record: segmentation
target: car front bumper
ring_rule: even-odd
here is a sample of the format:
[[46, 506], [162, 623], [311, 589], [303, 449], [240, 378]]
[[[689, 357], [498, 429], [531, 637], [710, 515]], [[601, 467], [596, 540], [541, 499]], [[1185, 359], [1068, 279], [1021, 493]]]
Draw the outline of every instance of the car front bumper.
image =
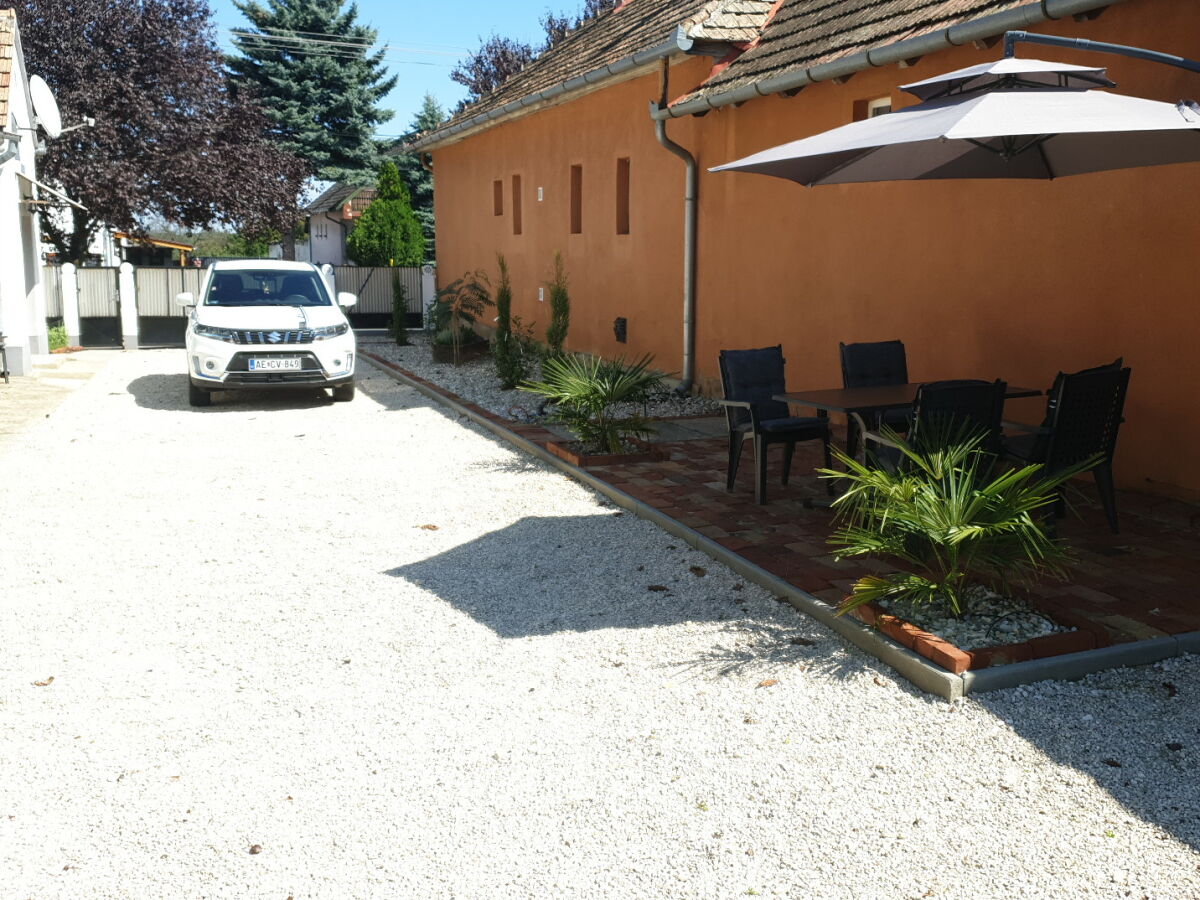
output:
[[[354, 382], [356, 349], [353, 333], [328, 340], [277, 347], [237, 344], [197, 336], [189, 331], [186, 344], [190, 379], [195, 386], [212, 390], [252, 390], [297, 387], [328, 387]], [[299, 368], [259, 370], [253, 367], [254, 360], [299, 360]]]

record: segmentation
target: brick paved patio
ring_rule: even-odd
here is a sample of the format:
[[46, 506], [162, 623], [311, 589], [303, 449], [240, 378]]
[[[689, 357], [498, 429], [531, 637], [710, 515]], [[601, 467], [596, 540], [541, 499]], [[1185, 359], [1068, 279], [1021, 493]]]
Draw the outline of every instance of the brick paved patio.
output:
[[[798, 444], [789, 486], [779, 485], [782, 449], [772, 447], [766, 505], [754, 504], [752, 453], [745, 452], [734, 493], [724, 490], [727, 444], [719, 420], [672, 420], [662, 431], [669, 439], [658, 444], [670, 454], [667, 460], [589, 467], [589, 472], [832, 606], [837, 605], [860, 574], [894, 568], [876, 559], [836, 561], [825, 546], [833, 522], [830, 510], [811, 507], [812, 501], [828, 499], [824, 484], [812, 472], [821, 463], [818, 444]], [[1077, 555], [1069, 583], [1042, 583], [1033, 590], [1035, 602], [1070, 624], [1081, 623], [1096, 635], [1098, 646], [1200, 631], [1200, 507], [1129, 491], [1117, 492], [1121, 534], [1110, 534], [1088, 478], [1072, 501], [1074, 508], [1058, 527]], [[560, 439], [544, 426], [510, 422], [378, 358], [372, 357], [534, 443]]]

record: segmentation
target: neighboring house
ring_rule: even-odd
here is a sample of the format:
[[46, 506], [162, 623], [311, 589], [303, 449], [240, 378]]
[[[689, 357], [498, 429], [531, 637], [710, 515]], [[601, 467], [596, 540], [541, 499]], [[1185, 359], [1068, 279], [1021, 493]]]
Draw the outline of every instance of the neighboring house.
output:
[[[1200, 4], [1187, 0], [912, 0], [880, 3], [875, 0], [628, 0], [575, 32], [488, 96], [409, 147], [431, 155], [436, 181], [438, 278], [444, 283], [505, 256], [511, 269], [515, 312], [543, 332], [550, 314], [538, 294], [561, 250], [570, 280], [571, 314], [568, 348], [608, 356], [654, 354], [657, 365], [718, 393], [718, 350], [784, 344], [790, 389], [840, 386], [838, 342], [904, 339], [913, 380], [982, 376], [1047, 388], [1055, 375], [1123, 357], [1133, 371], [1117, 462], [1120, 483], [1164, 494], [1200, 498], [1200, 475], [1187, 448], [1200, 445], [1196, 247], [1200, 245], [1200, 164], [1129, 170], [1045, 182], [957, 181], [847, 185], [811, 189], [762, 175], [707, 173], [707, 168], [915, 101], [897, 86], [1002, 56], [997, 40], [1008, 29], [1037, 30], [1200, 57]], [[1200, 95], [1200, 76], [1134, 59], [1022, 46], [1019, 55], [1107, 67], [1120, 92], [1169, 101]], [[685, 165], [680, 154], [693, 154], [698, 164], [694, 294], [687, 293]], [[1029, 422], [1040, 419], [1039, 401], [1025, 401], [1011, 412]], [[926, 35], [918, 54], [907, 42]]]
[[58, 192], [38, 183], [36, 173], [36, 154], [39, 138], [15, 11], [0, 9], [0, 333], [4, 334], [9, 371], [19, 375], [31, 372], [33, 354], [48, 352], [45, 293], [43, 288], [39, 212], [51, 196], [67, 200]]
[[113, 232], [119, 250], [121, 261], [127, 261], [136, 266], [162, 267], [167, 266], [188, 266], [189, 256], [195, 249], [194, 245], [147, 237], [133, 237], [123, 232]]
[[346, 239], [355, 221], [375, 198], [378, 192], [372, 187], [352, 186], [338, 183], [332, 186], [306, 207], [308, 216], [310, 261], [319, 264], [346, 265], [350, 262], [346, 254]]

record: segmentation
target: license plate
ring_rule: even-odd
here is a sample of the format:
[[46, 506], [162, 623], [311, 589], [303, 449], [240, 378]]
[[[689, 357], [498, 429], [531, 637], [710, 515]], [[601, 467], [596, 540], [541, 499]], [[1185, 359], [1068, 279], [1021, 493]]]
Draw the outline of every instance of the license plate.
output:
[[249, 371], [266, 371], [301, 370], [301, 359], [297, 358], [269, 358], [251, 358], [249, 361]]

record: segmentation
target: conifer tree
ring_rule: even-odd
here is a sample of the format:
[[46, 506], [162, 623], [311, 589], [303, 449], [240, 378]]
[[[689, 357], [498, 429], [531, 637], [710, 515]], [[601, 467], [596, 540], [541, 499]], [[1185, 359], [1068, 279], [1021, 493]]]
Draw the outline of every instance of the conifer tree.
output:
[[408, 190], [400, 176], [395, 163], [388, 159], [380, 165], [377, 197], [367, 208], [347, 239], [347, 253], [357, 264], [367, 266], [419, 266], [424, 262], [425, 244], [423, 232], [413, 212]]
[[[435, 244], [435, 229], [433, 205], [434, 184], [431, 172], [422, 166], [419, 154], [399, 152], [392, 156], [403, 180], [409, 188], [413, 210], [424, 231], [427, 253], [431, 255]], [[399, 146], [405, 146], [422, 133], [433, 130], [446, 120], [446, 115], [442, 107], [432, 95], [426, 94], [421, 108], [414, 117], [406, 134], [400, 139]]]
[[341, 0], [266, 0], [265, 6], [255, 0], [234, 0], [234, 5], [249, 19], [250, 27], [235, 32], [233, 42], [239, 53], [227, 59], [236, 84], [249, 89], [259, 98], [272, 123], [274, 138], [282, 147], [305, 160], [319, 180], [368, 183], [377, 163], [377, 148], [373, 136], [377, 126], [391, 118], [392, 113], [378, 105], [395, 84], [396, 77], [388, 77], [383, 64], [383, 50], [370, 53], [378, 32], [357, 22], [357, 8], [352, 4], [345, 9]]

